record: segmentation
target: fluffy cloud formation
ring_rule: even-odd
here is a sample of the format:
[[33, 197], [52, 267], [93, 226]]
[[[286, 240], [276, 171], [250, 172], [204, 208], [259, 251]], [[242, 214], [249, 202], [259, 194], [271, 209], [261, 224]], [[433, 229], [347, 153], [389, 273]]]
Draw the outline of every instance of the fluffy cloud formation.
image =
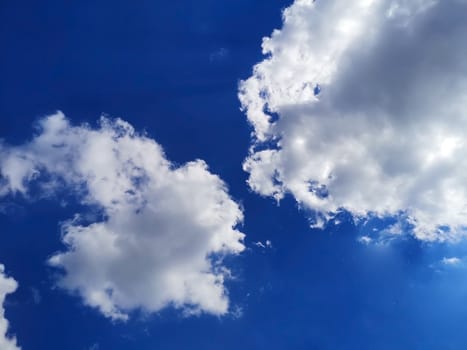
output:
[[17, 288], [17, 282], [13, 278], [5, 276], [4, 271], [4, 265], [0, 264], [0, 349], [5, 350], [17, 350], [21, 349], [16, 345], [16, 339], [11, 337], [7, 337], [8, 326], [8, 322], [5, 318], [4, 302], [7, 294], [13, 293]]
[[243, 218], [241, 209], [229, 196], [222, 180], [209, 172], [205, 163], [199, 159], [177, 168], [166, 159], [162, 149], [154, 140], [136, 133], [129, 124], [121, 120], [101, 119], [99, 128], [94, 129], [87, 125], [72, 126], [61, 112], [40, 120], [38, 133], [29, 143], [15, 147], [3, 146], [0, 152], [0, 167], [2, 178], [1, 193], [27, 193], [31, 183], [52, 194], [65, 187], [80, 198], [82, 203], [99, 212], [101, 217], [90, 222], [85, 215], [79, 215], [62, 225], [63, 241], [68, 249], [51, 257], [49, 263], [64, 270], [59, 286], [81, 296], [86, 304], [97, 308], [105, 315], [114, 319], [127, 319], [129, 310], [140, 309], [147, 312], [154, 312], [170, 305], [189, 313], [205, 312], [218, 315], [226, 313], [230, 307], [224, 280], [230, 273], [222, 263], [224, 255], [240, 253], [244, 249], [243, 236], [236, 228]]
[[255, 66], [251, 77], [240, 84], [239, 95], [242, 105], [253, 128], [254, 140], [243, 168], [250, 174], [248, 182], [252, 189], [263, 196], [271, 196], [279, 200], [289, 192], [301, 206], [316, 214], [314, 225], [323, 225], [343, 208], [358, 218], [376, 217], [398, 217], [401, 221], [388, 230], [393, 231], [398, 227], [409, 227], [418, 238], [424, 240], [458, 239], [466, 234], [467, 214], [467, 150], [465, 138], [467, 127], [467, 23], [465, 19], [467, 4], [466, 0], [383, 0], [327, 1], [297, 0], [283, 13], [283, 28], [263, 40], [264, 60]]

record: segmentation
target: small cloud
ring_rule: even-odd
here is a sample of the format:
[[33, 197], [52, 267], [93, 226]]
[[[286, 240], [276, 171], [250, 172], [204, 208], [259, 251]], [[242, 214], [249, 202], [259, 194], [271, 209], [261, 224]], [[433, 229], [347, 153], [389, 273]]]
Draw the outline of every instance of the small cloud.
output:
[[36, 305], [40, 303], [42, 299], [42, 297], [38, 289], [33, 287], [31, 289], [32, 298], [35, 305], [36, 303]]
[[363, 244], [368, 245], [373, 242], [373, 239], [371, 237], [364, 235], [365, 236], [361, 236], [357, 238], [357, 241]]
[[264, 244], [262, 242], [258, 241], [259, 242], [254, 242], [254, 245], [261, 248], [266, 248]]
[[209, 59], [210, 62], [214, 62], [221, 61], [225, 59], [230, 55], [229, 50], [223, 47], [210, 54]]
[[260, 241], [254, 242], [253, 244], [258, 247], [264, 249], [268, 248], [272, 248], [272, 242], [270, 240], [266, 240], [264, 243]]
[[231, 311], [230, 314], [233, 319], [238, 319], [242, 317], [243, 315], [243, 308], [237, 305], [238, 306], [234, 306]]
[[457, 257], [449, 257], [451, 258], [444, 257], [441, 261], [443, 265], [455, 266], [460, 264], [462, 260]]
[[441, 273], [449, 271], [451, 269], [465, 269], [466, 265], [465, 266], [466, 257], [443, 257], [443, 258], [430, 265], [430, 268], [434, 269], [436, 272]]
[[99, 344], [98, 343], [94, 343], [89, 349], [90, 350], [99, 350], [100, 348]]

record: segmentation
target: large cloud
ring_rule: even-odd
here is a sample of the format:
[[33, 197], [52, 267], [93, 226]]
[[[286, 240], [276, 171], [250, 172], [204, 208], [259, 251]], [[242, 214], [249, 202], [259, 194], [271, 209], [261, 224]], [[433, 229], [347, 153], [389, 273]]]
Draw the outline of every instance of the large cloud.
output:
[[283, 28], [263, 40], [263, 53], [268, 56], [254, 67], [253, 76], [240, 83], [240, 100], [254, 131], [254, 139], [249, 156], [244, 163], [244, 169], [250, 173], [249, 184], [253, 190], [264, 196], [272, 196], [279, 200], [287, 193], [292, 194], [302, 207], [310, 209], [325, 223], [343, 208], [358, 217], [377, 216], [381, 217], [396, 216], [412, 227], [415, 235], [422, 240], [456, 239], [464, 235], [467, 222], [467, 47], [464, 40], [467, 36], [467, 2], [463, 0], [360, 0], [348, 1], [326, 0], [296, 0], [283, 14]]
[[3, 178], [2, 193], [20, 192], [27, 195], [31, 183], [41, 186], [42, 192], [56, 193], [65, 186], [80, 198], [82, 203], [101, 213], [101, 218], [91, 222], [82, 214], [62, 225], [63, 237], [67, 250], [51, 257], [49, 263], [65, 271], [59, 282], [60, 286], [81, 296], [86, 304], [100, 309], [103, 314], [114, 319], [126, 319], [130, 310], [138, 309], [151, 313], [170, 305], [189, 313], [205, 312], [219, 315], [228, 312], [229, 302], [223, 279], [229, 276], [229, 272], [222, 262], [223, 255], [240, 253], [244, 248], [242, 233], [235, 228], [242, 220], [242, 211], [227, 193], [225, 184], [217, 176], [210, 173], [204, 161], [198, 160], [176, 167], [167, 160], [160, 146], [152, 139], [136, 133], [129, 124], [121, 120], [112, 121], [102, 117], [98, 130], [87, 126], [72, 126], [61, 112], [40, 120], [38, 133], [29, 143], [15, 147], [3, 146], [0, 155], [0, 167]]
[[12, 277], [7, 277], [4, 273], [4, 265], [0, 264], [0, 349], [5, 350], [17, 350], [21, 349], [16, 345], [16, 339], [13, 337], [7, 337], [8, 326], [8, 322], [5, 318], [4, 302], [7, 294], [13, 293], [17, 288], [17, 283]]

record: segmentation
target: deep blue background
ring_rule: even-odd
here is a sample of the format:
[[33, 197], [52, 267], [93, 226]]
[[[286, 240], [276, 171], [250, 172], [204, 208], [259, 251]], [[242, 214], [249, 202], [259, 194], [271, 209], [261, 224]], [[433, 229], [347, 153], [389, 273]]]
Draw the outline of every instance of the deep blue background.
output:
[[[135, 314], [127, 324], [113, 324], [94, 310], [81, 306], [80, 299], [53, 288], [54, 271], [45, 266], [46, 258], [61, 248], [59, 223], [81, 209], [76, 203], [62, 209], [55, 200], [28, 201], [19, 197], [2, 199], [7, 208], [6, 214], [0, 214], [0, 260], [20, 284], [19, 290], [7, 299], [7, 318], [23, 349], [88, 349], [95, 343], [102, 349], [410, 349], [467, 349], [467, 287], [465, 267], [447, 268], [438, 262], [444, 257], [467, 255], [467, 245], [423, 244], [407, 237], [383, 246], [366, 246], [357, 242], [358, 230], [346, 219], [342, 225], [322, 231], [312, 231], [291, 198], [286, 198], [279, 207], [271, 200], [254, 195], [247, 189], [241, 163], [247, 153], [250, 130], [241, 112], [236, 95], [238, 80], [249, 76], [253, 64], [261, 60], [260, 39], [281, 25], [281, 10], [291, 2], [283, 0], [119, 1], [42, 1], [0, 0], [0, 136], [12, 144], [22, 143], [32, 136], [34, 122], [39, 118], [60, 109], [76, 124], [85, 121], [94, 124], [102, 113], [127, 120], [138, 130], [145, 130], [163, 146], [170, 160], [181, 163], [198, 158], [204, 159], [228, 184], [233, 197], [244, 205], [246, 218], [243, 230], [247, 235], [248, 250], [242, 256], [231, 259], [230, 264], [238, 279], [229, 283], [231, 302], [244, 310], [241, 318], [204, 316], [185, 319], [171, 309], [156, 315]], [[254, 246], [252, 241], [273, 241], [273, 249], [263, 250]]]

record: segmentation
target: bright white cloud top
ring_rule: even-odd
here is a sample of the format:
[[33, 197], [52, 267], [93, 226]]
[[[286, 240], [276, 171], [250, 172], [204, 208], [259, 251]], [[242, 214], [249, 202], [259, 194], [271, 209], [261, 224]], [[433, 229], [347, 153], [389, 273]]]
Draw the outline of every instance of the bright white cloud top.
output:
[[263, 40], [264, 60], [255, 66], [251, 77], [240, 84], [239, 98], [254, 130], [254, 141], [243, 168], [250, 174], [248, 182], [252, 189], [263, 196], [271, 196], [279, 200], [289, 192], [302, 207], [318, 213], [315, 225], [323, 224], [343, 208], [361, 218], [369, 215], [405, 217], [413, 226], [413, 233], [421, 240], [456, 239], [466, 234], [467, 216], [467, 46], [464, 41], [467, 36], [467, 0], [360, 0], [348, 1], [326, 0], [297, 0], [283, 13], [283, 28]]
[[167, 160], [160, 145], [146, 136], [136, 133], [128, 123], [118, 119], [113, 121], [102, 117], [99, 128], [94, 129], [87, 125], [72, 126], [61, 112], [40, 120], [38, 133], [29, 143], [14, 147], [3, 145], [0, 154], [0, 167], [3, 180], [1, 191], [5, 193], [19, 192], [27, 195], [30, 183], [42, 186], [43, 191], [70, 189], [80, 198], [82, 203], [102, 212], [102, 218], [91, 222], [79, 215], [62, 225], [63, 237], [67, 250], [51, 257], [50, 264], [63, 269], [65, 273], [59, 281], [60, 286], [81, 296], [86, 304], [97, 308], [105, 315], [114, 319], [126, 319], [131, 310], [140, 309], [146, 312], [155, 312], [170, 305], [189, 313], [207, 312], [218, 316], [229, 311], [229, 300], [223, 281], [230, 273], [222, 263], [224, 255], [240, 253], [244, 248], [243, 242], [244, 234], [235, 228], [244, 219], [241, 209], [229, 196], [225, 185], [219, 177], [210, 173], [204, 161], [198, 160], [176, 167]]
[[20, 347], [17, 346], [16, 338], [7, 336], [8, 326], [8, 322], [5, 318], [4, 302], [7, 295], [12, 293], [16, 290], [18, 286], [16, 281], [12, 278], [5, 275], [4, 270], [5, 270], [4, 265], [0, 264], [0, 349], [5, 350], [20, 350]]

